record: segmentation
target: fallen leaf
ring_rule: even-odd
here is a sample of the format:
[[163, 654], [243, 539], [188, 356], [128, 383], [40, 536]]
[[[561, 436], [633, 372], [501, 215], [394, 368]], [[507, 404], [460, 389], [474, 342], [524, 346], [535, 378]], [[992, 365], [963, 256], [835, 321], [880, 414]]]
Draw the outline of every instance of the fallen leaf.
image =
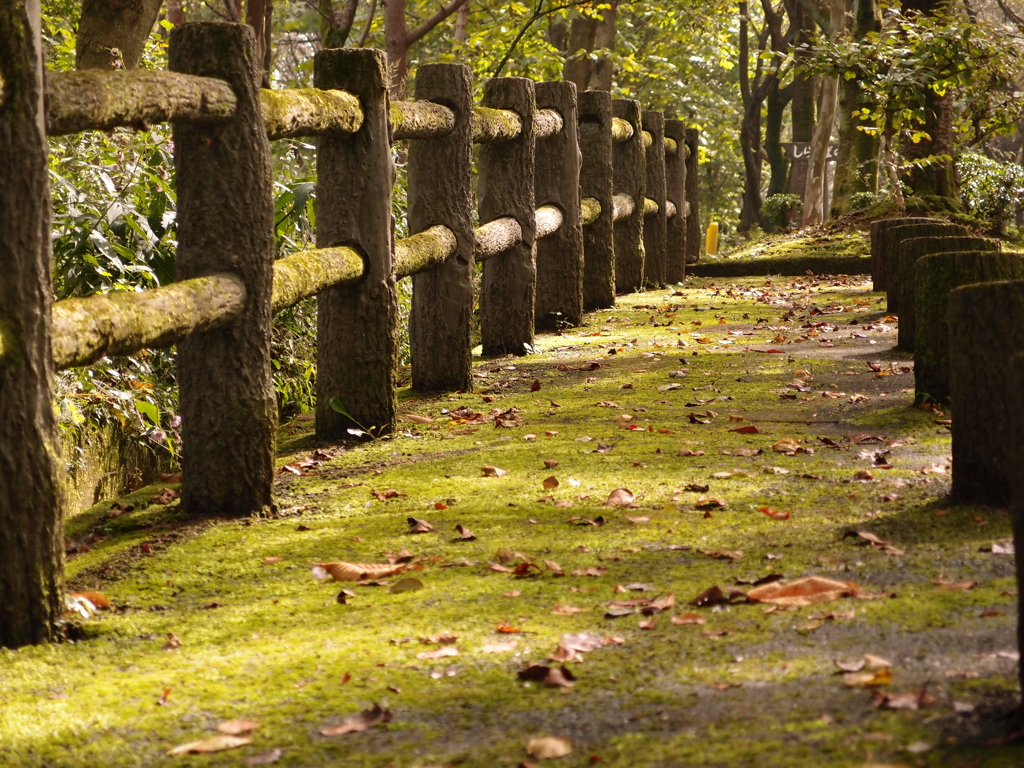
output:
[[495, 630], [496, 632], [508, 634], [509, 633], [520, 633], [523, 631], [503, 621], [498, 623]]
[[726, 604], [746, 600], [746, 593], [736, 588], [730, 587], [724, 588], [716, 585], [701, 593], [688, 604], [699, 607], [713, 605]]
[[544, 460], [544, 464], [547, 469], [552, 469], [558, 466], [559, 462], [556, 460], [547, 459], [549, 460]]
[[706, 618], [696, 613], [687, 613], [680, 616], [672, 616], [670, 620], [673, 625], [700, 625], [706, 623]]
[[163, 645], [163, 650], [171, 650], [176, 649], [181, 647], [181, 641], [173, 632], [167, 633], [168, 639], [164, 646]]
[[248, 733], [260, 726], [260, 722], [243, 719], [236, 719], [222, 722], [217, 726], [217, 730], [228, 735], [240, 735]]
[[544, 489], [549, 490], [557, 488], [560, 484], [555, 476], [551, 476], [544, 479], [542, 483]]
[[376, 580], [400, 573], [408, 569], [405, 564], [361, 564], [341, 562], [332, 563], [320, 563], [313, 566], [313, 578], [319, 580], [330, 578], [336, 581], [361, 581]]
[[854, 531], [845, 533], [843, 538], [856, 536], [868, 543], [872, 549], [876, 549], [884, 552], [889, 555], [898, 556], [903, 555], [904, 551], [891, 543], [882, 539], [876, 535], [868, 531]]
[[246, 745], [252, 742], [252, 738], [248, 736], [239, 736], [223, 734], [180, 745], [166, 753], [171, 756], [186, 754], [209, 754], [232, 749]]
[[743, 558], [744, 552], [740, 550], [735, 551], [715, 549], [716, 550], [698, 550], [699, 553], [715, 559], [725, 559], [735, 561]]
[[249, 766], [259, 766], [272, 764], [276, 762], [285, 754], [281, 748], [274, 748], [264, 752], [254, 755], [243, 760], [244, 765]]
[[497, 653], [512, 652], [516, 650], [518, 643], [518, 639], [513, 639], [505, 642], [487, 643], [481, 647], [481, 652], [486, 653]]
[[429, 660], [447, 657], [451, 657], [460, 655], [458, 649], [451, 645], [446, 645], [433, 650], [420, 652], [415, 658], [423, 660]]
[[540, 759], [551, 759], [563, 757], [572, 753], [572, 743], [570, 739], [559, 737], [536, 737], [530, 739], [527, 744], [526, 749], [527, 753], [531, 756]]
[[638, 628], [642, 630], [652, 630], [656, 628], [658, 620], [656, 616], [651, 616], [650, 618], [639, 620]]
[[766, 506], [760, 506], [757, 510], [776, 520], [788, 520], [791, 513], [778, 511]]
[[856, 596], [861, 592], [860, 587], [854, 582], [843, 582], [812, 576], [789, 583], [777, 581], [754, 588], [747, 592], [747, 597], [752, 601], [799, 607], [837, 600], [843, 597]]
[[548, 570], [555, 576], [564, 576], [565, 574], [564, 570], [558, 563], [551, 560], [544, 560], [545, 564]]
[[355, 715], [348, 716], [337, 725], [325, 727], [319, 731], [322, 736], [329, 737], [366, 731], [377, 724], [390, 721], [392, 716], [390, 710], [384, 710], [376, 703], [372, 708]]
[[742, 434], [760, 434], [760, 433], [757, 427], [752, 425], [745, 426], [729, 430], [731, 432]]
[[413, 517], [409, 517], [407, 521], [410, 527], [408, 532], [414, 534], [432, 532], [436, 530], [430, 523], [425, 520]]
[[725, 502], [715, 498], [710, 498], [700, 497], [694, 506], [697, 509], [705, 509], [703, 510], [723, 508], [727, 506]]
[[562, 616], [567, 616], [586, 611], [588, 609], [565, 605], [556, 605], [552, 611], [552, 614]]
[[273, 564], [284, 560], [284, 558], [280, 556], [271, 556], [266, 558], [261, 562], [265, 565]]
[[628, 521], [635, 524], [645, 524], [650, 522], [652, 518], [651, 516], [631, 516], [623, 515], [623, 518]]
[[541, 665], [532, 665], [517, 673], [518, 680], [532, 682], [539, 682], [546, 687], [555, 687], [570, 688], [574, 685], [575, 677], [566, 667], [552, 667]]
[[492, 466], [485, 466], [481, 468], [482, 472], [485, 477], [502, 477], [507, 475], [507, 470]]
[[580, 569], [575, 569], [571, 574], [575, 576], [588, 576], [599, 577], [604, 575], [607, 573], [607, 569], [598, 567], [591, 567]]
[[605, 519], [601, 516], [593, 519], [585, 517], [578, 516], [576, 517], [570, 518], [568, 522], [579, 525], [600, 526], [605, 524]]
[[677, 450], [677, 456], [695, 457], [704, 456], [706, 452], [702, 451], [694, 451], [690, 449], [684, 447], [680, 445]]
[[957, 582], [951, 582], [941, 579], [933, 580], [933, 584], [937, 585], [940, 589], [950, 591], [966, 591], [978, 586], [978, 582], [972, 580]]
[[703, 493], [707, 492], [709, 489], [709, 485], [703, 484], [693, 483], [685, 485], [684, 490], [692, 492]]
[[605, 506], [629, 506], [635, 503], [635, 495], [629, 489], [623, 488], [617, 488], [612, 491], [604, 503]]
[[927, 693], [927, 682], [920, 690], [901, 694], [889, 694], [877, 690], [872, 697], [874, 705], [879, 709], [900, 710], [917, 710], [935, 703], [935, 699]]
[[457, 540], [470, 541], [475, 540], [477, 537], [467, 528], [461, 524], [455, 525], [455, 529], [459, 534]]
[[503, 596], [507, 598], [518, 598], [522, 593], [518, 590], [512, 590], [503, 594]]
[[94, 609], [110, 609], [113, 607], [108, 598], [103, 593], [94, 591], [89, 592], [73, 593], [68, 596], [80, 600], [85, 600], [89, 601]]
[[388, 593], [399, 593], [419, 590], [424, 588], [423, 582], [419, 579], [412, 577], [407, 577], [399, 580], [388, 589]]
[[430, 417], [420, 415], [412, 414], [405, 414], [403, 418], [414, 423], [421, 424], [430, 424], [434, 423], [434, 419]]

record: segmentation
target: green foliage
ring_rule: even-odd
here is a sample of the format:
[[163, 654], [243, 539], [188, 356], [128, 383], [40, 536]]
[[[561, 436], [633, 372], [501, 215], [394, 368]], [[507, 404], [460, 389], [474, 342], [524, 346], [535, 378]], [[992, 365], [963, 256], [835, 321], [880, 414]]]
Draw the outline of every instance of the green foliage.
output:
[[880, 196], [867, 191], [854, 193], [851, 197], [851, 210], [859, 210], [870, 207], [880, 201]]
[[969, 213], [989, 219], [993, 230], [1000, 233], [1024, 197], [1024, 167], [1016, 163], [1003, 163], [975, 153], [965, 153], [957, 158], [957, 168], [960, 178], [961, 201], [965, 209]]
[[777, 230], [789, 228], [789, 217], [802, 203], [801, 196], [793, 194], [778, 194], [767, 197], [764, 201], [762, 208], [762, 212], [766, 220]]

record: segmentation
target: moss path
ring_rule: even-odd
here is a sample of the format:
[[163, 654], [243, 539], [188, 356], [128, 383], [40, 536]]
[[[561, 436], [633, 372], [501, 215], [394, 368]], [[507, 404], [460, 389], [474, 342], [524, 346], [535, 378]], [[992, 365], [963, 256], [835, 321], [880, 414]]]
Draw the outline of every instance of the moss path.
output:
[[[586, 327], [540, 338], [536, 355], [479, 362], [476, 393], [422, 398], [403, 391], [401, 434], [345, 449], [315, 446], [308, 421], [282, 426], [277, 518], [184, 525], [171, 507], [148, 503], [153, 487], [122, 502], [136, 507], [113, 518], [105, 505], [70, 520], [69, 537], [82, 550], [68, 564], [75, 589], [102, 591], [116, 607], [84, 622], [85, 637], [72, 644], [0, 653], [0, 766], [233, 766], [280, 748], [279, 766], [574, 766], [1010, 766], [1024, 763], [1024, 748], [1004, 743], [1017, 691], [1013, 557], [999, 552], [1011, 533], [1005, 510], [949, 505], [949, 415], [912, 409], [912, 363], [893, 351], [895, 324], [863, 279], [690, 279], [685, 289], [625, 296], [618, 308], [589, 315]], [[710, 587], [743, 589], [773, 573], [792, 581], [811, 575], [858, 584], [861, 596], [792, 609], [765, 603], [687, 604]], [[312, 579], [314, 562], [385, 563], [406, 549], [416, 570], [367, 586]], [[211, 736], [218, 722], [243, 717], [261, 722], [250, 745], [213, 755], [166, 757], [174, 745]], [[564, 665], [576, 679], [572, 688], [519, 681], [516, 673], [572, 643], [600, 645]], [[835, 664], [862, 661], [865, 653], [891, 661], [891, 683], [871, 687], [847, 687]], [[362, 732], [325, 738], [319, 731], [376, 703], [391, 711], [393, 719]], [[527, 757], [526, 742], [537, 735], [569, 737], [573, 754], [550, 762]], [[663, 599], [672, 594], [675, 605], [649, 616], [609, 602]], [[603, 504], [617, 487], [635, 494], [635, 508]], [[403, 575], [423, 581], [423, 590], [390, 592]], [[427, 520], [435, 532], [409, 534], [409, 517]], [[862, 681], [885, 683], [886, 672], [868, 672]], [[459, 523], [477, 538], [456, 541]], [[181, 646], [164, 650], [170, 632]]]

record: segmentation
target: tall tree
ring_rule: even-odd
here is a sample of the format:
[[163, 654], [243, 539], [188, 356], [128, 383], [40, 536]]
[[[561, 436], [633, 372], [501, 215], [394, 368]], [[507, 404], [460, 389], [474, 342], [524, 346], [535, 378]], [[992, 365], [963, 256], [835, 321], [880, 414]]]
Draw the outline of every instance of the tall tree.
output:
[[[827, 156], [837, 107], [839, 83], [837, 76], [826, 78], [822, 86], [821, 108], [819, 117], [812, 140], [804, 197], [803, 220], [804, 226], [821, 223], [825, 217], [824, 204], [825, 187], [827, 179]], [[845, 0], [830, 0], [829, 32], [834, 40], [843, 33], [845, 25]]]
[[52, 285], [49, 230], [50, 194], [48, 180], [39, 0], [0, 3], [0, 227], [0, 343], [0, 487], [0, 647], [14, 647], [51, 640], [62, 612], [63, 566], [60, 453], [53, 403], [54, 371], [50, 346]]
[[321, 19], [320, 34], [321, 46], [326, 49], [339, 48], [344, 47], [353, 26], [358, 6], [358, 0], [345, 0], [339, 9], [333, 0], [319, 0], [318, 8]]
[[76, 65], [77, 69], [137, 68], [141, 60], [146, 42], [158, 15], [163, 0], [83, 0], [76, 45]]
[[391, 90], [393, 95], [404, 93], [409, 67], [409, 49], [432, 31], [442, 22], [461, 8], [468, 0], [449, 0], [433, 14], [417, 26], [410, 29], [407, 20], [407, 0], [384, 0], [384, 19], [385, 45], [391, 76]]
[[[880, 139], [876, 131], [865, 131], [860, 129], [863, 125], [859, 117], [863, 109], [874, 109], [868, 90], [864, 86], [864, 77], [846, 77], [842, 78], [840, 87], [838, 149], [830, 210], [832, 216], [849, 212], [852, 208], [852, 199], [855, 192], [877, 192], [879, 161]], [[865, 40], [869, 34], [879, 32], [881, 28], [881, 14], [876, 0], [855, 0], [852, 31], [853, 45]]]

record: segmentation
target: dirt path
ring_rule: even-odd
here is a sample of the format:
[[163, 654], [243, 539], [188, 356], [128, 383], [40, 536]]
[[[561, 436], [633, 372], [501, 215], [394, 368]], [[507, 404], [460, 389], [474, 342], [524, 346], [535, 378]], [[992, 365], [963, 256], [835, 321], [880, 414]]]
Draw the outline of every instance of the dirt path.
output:
[[[307, 421], [284, 426], [279, 518], [200, 526], [177, 538], [174, 508], [148, 505], [109, 519], [104, 508], [72, 520], [71, 535], [89, 548], [69, 565], [77, 587], [102, 590], [119, 609], [85, 623], [86, 639], [74, 645], [0, 654], [0, 764], [13, 766], [230, 765], [280, 748], [280, 766], [511, 766], [542, 763], [525, 752], [528, 739], [551, 735], [572, 740], [572, 752], [551, 766], [1009, 766], [1024, 763], [1024, 750], [1007, 741], [1009, 713], [1017, 700], [1013, 556], [1000, 553], [1010, 534], [1006, 510], [949, 505], [949, 415], [912, 409], [912, 362], [892, 350], [896, 326], [860, 279], [722, 279], [693, 279], [682, 292], [658, 291], [622, 298], [617, 309], [593, 314], [584, 328], [540, 338], [536, 356], [480, 362], [475, 393], [403, 399], [402, 431], [392, 438], [343, 449], [314, 446]], [[216, 723], [239, 716], [260, 721], [251, 745], [205, 757], [165, 757], [171, 746], [212, 735]], [[388, 554], [413, 568], [374, 587], [312, 579], [312, 563], [388, 564]], [[358, 733], [326, 737], [319, 732], [376, 703], [391, 712], [391, 720]], [[809, 577], [822, 578], [788, 601], [768, 591]], [[418, 579], [423, 589], [390, 591], [401, 578]], [[434, 531], [411, 534], [408, 517], [427, 521]], [[164, 651], [169, 632], [181, 646]]]

